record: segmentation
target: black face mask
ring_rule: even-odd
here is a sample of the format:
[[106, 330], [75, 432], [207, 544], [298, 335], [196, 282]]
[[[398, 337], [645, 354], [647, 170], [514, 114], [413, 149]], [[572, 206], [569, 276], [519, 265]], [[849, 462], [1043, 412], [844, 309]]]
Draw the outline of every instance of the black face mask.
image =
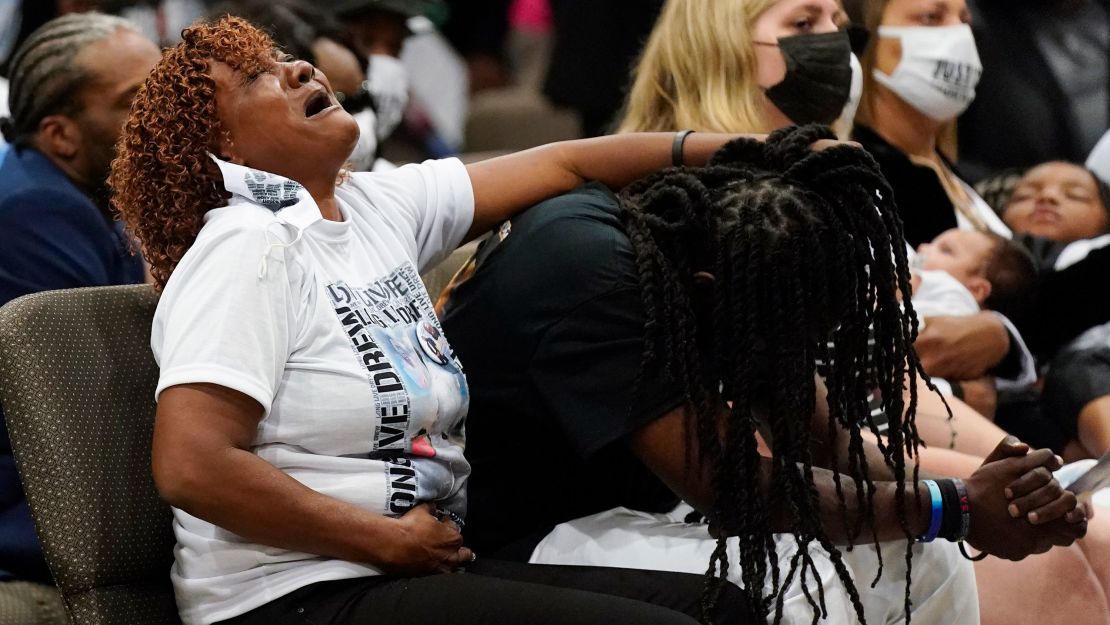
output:
[[849, 99], [852, 79], [850, 56], [851, 46], [848, 34], [843, 31], [819, 34], [806, 34], [780, 38], [777, 45], [786, 63], [786, 73], [783, 80], [765, 91], [768, 98], [795, 124], [817, 123], [830, 124], [837, 119]]

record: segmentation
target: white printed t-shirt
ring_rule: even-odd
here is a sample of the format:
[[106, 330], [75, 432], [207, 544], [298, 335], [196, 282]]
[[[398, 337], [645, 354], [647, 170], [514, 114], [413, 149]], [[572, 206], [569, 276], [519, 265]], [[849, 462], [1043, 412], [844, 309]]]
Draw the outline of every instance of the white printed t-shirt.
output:
[[[384, 174], [354, 173], [335, 192], [344, 222], [324, 221], [315, 202], [300, 185], [285, 178], [219, 161], [227, 189], [234, 194], [228, 206], [206, 212], [200, 235], [175, 270], [158, 304], [152, 331], [152, 347], [161, 370], [156, 394], [173, 385], [208, 382], [239, 391], [258, 401], [265, 409], [251, 451], [313, 490], [376, 513], [399, 516], [418, 502], [432, 502], [459, 519], [465, 514], [465, 483], [471, 469], [464, 457], [464, 422], [470, 400], [462, 369], [445, 339], [418, 272], [437, 263], [458, 245], [473, 222], [474, 200], [469, 177], [461, 163], [453, 159], [406, 166]], [[221, 528], [174, 508], [177, 543], [171, 575], [184, 625], [203, 625], [237, 616], [311, 583], [381, 574], [372, 566], [251, 543]]]

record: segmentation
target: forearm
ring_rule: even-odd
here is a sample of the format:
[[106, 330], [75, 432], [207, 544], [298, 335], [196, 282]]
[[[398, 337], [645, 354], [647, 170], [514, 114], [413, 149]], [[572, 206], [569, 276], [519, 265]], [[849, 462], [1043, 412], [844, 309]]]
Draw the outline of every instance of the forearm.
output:
[[396, 520], [321, 494], [307, 487], [249, 451], [229, 447], [206, 454], [202, 459], [177, 468], [173, 477], [155, 474], [164, 498], [176, 507], [258, 544], [375, 565], [386, 563], [399, 525]]
[[170, 504], [247, 539], [264, 545], [372, 564], [386, 562], [396, 542], [399, 522], [315, 492], [248, 450], [262, 418], [263, 407], [250, 397], [228, 388], [211, 384], [188, 384], [168, 388], [160, 395], [155, 423], [152, 456], [153, 477], [161, 496]]
[[[672, 155], [675, 133], [632, 133], [553, 144], [563, 152], [557, 166], [573, 174], [576, 180], [575, 186], [586, 180], [597, 181], [617, 190], [649, 174], [673, 165]], [[741, 135], [709, 133], [691, 133], [684, 141], [680, 164], [698, 166], [706, 164], [713, 154], [729, 141], [736, 139]], [[765, 135], [746, 135], [750, 138], [762, 140]]]
[[[697, 457], [688, 462], [686, 454], [688, 447], [678, 442], [685, 441], [684, 409], [679, 408], [645, 425], [631, 436], [629, 442], [632, 451], [678, 495], [717, 525], [727, 527], [728, 520], [715, 518], [716, 494], [713, 490], [714, 474], [720, 463], [711, 458]], [[832, 471], [816, 467], [813, 472], [815, 485], [819, 500], [819, 518], [826, 535], [835, 542], [846, 543], [848, 539], [846, 528], [854, 528], [857, 519], [867, 520], [866, 512], [857, 505], [855, 481], [843, 473], [840, 478], [848, 516], [847, 526]], [[898, 512], [897, 483], [883, 479], [872, 472], [871, 480], [877, 489], [873, 500], [875, 528], [881, 540], [895, 539], [905, 536]], [[911, 535], [920, 535], [927, 529], [929, 509], [929, 494], [923, 490], [925, 509], [918, 508], [909, 480], [904, 487], [907, 496], [903, 502]], [[771, 484], [772, 460], [761, 457], [759, 468], [759, 486], [765, 502], [772, 501], [770, 494], [777, 486]], [[784, 510], [772, 511], [772, 526], [775, 531], [791, 531], [793, 523]], [[871, 525], [864, 523], [865, 535], [870, 536]], [[862, 505], [867, 506], [872, 504], [866, 496]], [[906, 470], [912, 479], [912, 466]]]
[[[900, 486], [895, 481], [869, 477], [876, 490], [873, 497], [869, 498], [864, 487], [862, 503], [857, 499], [860, 486], [854, 479], [842, 473], [839, 478], [843, 501], [842, 503], [833, 472], [816, 466], [813, 470], [813, 479], [818, 498], [818, 517], [825, 535], [835, 544], [847, 544], [851, 541], [870, 540], [873, 535], [881, 541], [905, 539], [908, 531], [912, 538], [924, 534], [928, 527], [931, 510], [929, 491], [921, 484], [921, 506], [914, 492], [911, 469], [904, 485]], [[797, 520], [790, 515], [788, 504], [779, 501], [776, 507], [773, 494], [776, 489], [771, 483], [772, 459], [762, 458], [760, 469], [760, 486], [763, 501], [770, 507], [771, 530], [777, 533], [798, 531]], [[711, 494], [701, 486], [710, 483], [704, 479], [698, 484], [687, 484], [687, 501], [705, 515], [715, 525], [727, 527], [727, 520], [714, 518]], [[905, 495], [900, 502], [898, 496], [900, 490]], [[901, 524], [905, 517], [906, 527]], [[855, 533], [858, 524], [859, 534]]]
[[[634, 133], [555, 143], [472, 164], [467, 167], [474, 191], [475, 219], [469, 237], [476, 236], [520, 211], [541, 201], [572, 190], [587, 181], [597, 181], [617, 190], [640, 178], [672, 165], [672, 149], [675, 133]], [[683, 153], [684, 165], [704, 165], [716, 150], [739, 135], [695, 133], [686, 138]]]
[[[813, 475], [819, 499], [821, 525], [829, 539], [836, 544], [848, 544], [850, 535], [859, 523], [861, 532], [852, 539], [857, 543], [861, 538], [867, 542], [873, 534], [881, 541], [905, 539], [907, 530], [912, 538], [925, 533], [928, 528], [931, 509], [929, 492], [924, 485], [920, 485], [921, 494], [920, 505], [914, 490], [912, 481], [908, 479], [901, 488], [895, 481], [881, 481], [871, 477], [875, 488], [873, 499], [869, 502], [865, 487], [843, 474], [839, 477], [845, 502], [842, 507], [832, 472], [815, 467]], [[778, 532], [787, 532], [795, 529], [789, 516], [780, 512], [773, 516], [773, 529]], [[857, 492], [860, 487], [865, 489], [862, 508], [859, 504]], [[865, 508], [870, 505], [872, 514], [868, 515]], [[900, 503], [898, 496], [900, 490], [904, 495]], [[907, 525], [904, 529], [901, 520], [904, 516]]]

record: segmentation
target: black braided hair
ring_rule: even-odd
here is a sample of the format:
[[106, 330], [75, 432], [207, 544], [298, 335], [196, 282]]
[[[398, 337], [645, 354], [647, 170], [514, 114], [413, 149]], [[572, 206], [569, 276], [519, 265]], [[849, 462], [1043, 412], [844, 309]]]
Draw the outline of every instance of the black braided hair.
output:
[[[864, 523], [874, 528], [874, 485], [868, 473], [861, 432], [866, 428], [879, 435], [868, 405], [868, 392], [876, 389], [890, 423], [881, 451], [899, 484], [897, 501], [902, 529], [911, 538], [905, 511], [906, 454], [916, 459], [918, 439], [915, 423], [916, 379], [925, 376], [914, 350], [916, 318], [910, 303], [910, 278], [902, 229], [889, 187], [874, 160], [861, 149], [838, 145], [815, 153], [813, 142], [836, 137], [826, 127], [810, 126], [774, 132], [765, 143], [741, 139], [724, 146], [706, 167], [668, 169], [631, 185], [620, 194], [623, 220], [635, 253], [646, 316], [642, 372], [657, 368], [683, 387], [687, 401], [687, 457], [712, 459], [715, 498], [711, 512], [726, 534], [738, 537], [742, 581], [758, 613], [766, 619], [773, 607], [776, 624], [782, 616], [782, 591], [798, 573], [816, 620], [825, 612], [823, 591], [808, 547], [814, 541], [827, 551], [862, 623], [865, 619], [858, 593], [838, 550], [822, 528], [812, 468], [810, 423], [816, 401], [815, 362], [826, 362], [830, 435], [842, 426], [851, 434], [847, 467], [861, 515], [850, 525], [841, 472], [833, 470], [839, 501], [850, 543], [859, 537]], [[730, 564], [722, 537], [710, 560], [702, 618], [707, 621]], [[799, 546], [782, 583], [772, 529], [772, 513], [786, 520]], [[770, 498], [766, 502], [759, 483], [761, 460], [753, 433], [762, 417], [772, 446]], [[906, 616], [909, 623], [909, 586], [912, 540], [907, 540]], [[697, 271], [712, 274], [712, 287], [696, 287]], [[763, 584], [769, 572], [774, 583], [771, 596], [763, 596]], [[818, 581], [816, 595], [807, 587], [810, 578]]]
[[9, 64], [10, 86], [9, 95], [10, 117], [3, 125], [3, 136], [12, 144], [27, 144], [37, 131], [38, 125], [43, 118], [53, 114], [73, 115], [81, 111], [80, 90], [94, 77], [91, 71], [75, 60], [85, 47], [110, 37], [121, 29], [137, 30], [133, 24], [121, 18], [97, 13], [77, 13], [51, 20], [33, 32], [14, 54]]

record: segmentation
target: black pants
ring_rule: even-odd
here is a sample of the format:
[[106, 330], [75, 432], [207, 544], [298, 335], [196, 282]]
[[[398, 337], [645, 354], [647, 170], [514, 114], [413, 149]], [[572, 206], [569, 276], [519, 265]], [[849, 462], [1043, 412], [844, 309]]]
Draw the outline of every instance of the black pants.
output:
[[[370, 577], [313, 584], [238, 617], [220, 623], [224, 625], [632, 625], [696, 625], [704, 582], [702, 575], [610, 568], [536, 565], [480, 559], [464, 572], [410, 578]], [[725, 584], [711, 622], [717, 625], [754, 623], [744, 591], [730, 583]]]

